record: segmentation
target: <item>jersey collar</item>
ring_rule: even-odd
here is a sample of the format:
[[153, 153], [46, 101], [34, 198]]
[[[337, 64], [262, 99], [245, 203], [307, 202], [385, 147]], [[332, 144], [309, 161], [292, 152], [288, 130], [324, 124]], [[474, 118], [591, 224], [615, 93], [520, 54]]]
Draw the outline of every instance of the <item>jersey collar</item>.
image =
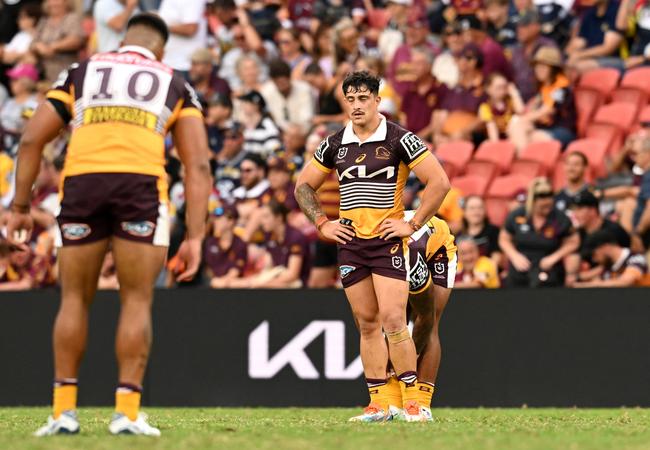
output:
[[144, 47], [133, 45], [122, 46], [118, 51], [118, 53], [123, 53], [132, 52], [137, 53], [147, 58], [152, 60], [156, 60], [154, 53]]
[[380, 123], [378, 127], [374, 133], [366, 140], [363, 143], [359, 138], [354, 132], [353, 128], [352, 121], [349, 121], [345, 128], [342, 139], [341, 144], [345, 145], [353, 143], [361, 144], [371, 142], [380, 142], [385, 140], [387, 135], [387, 125], [385, 116], [380, 114]]
[[624, 263], [629, 256], [631, 252], [632, 251], [628, 248], [623, 248], [621, 254], [619, 258], [612, 266], [612, 271], [614, 272], [618, 272], [622, 267]]

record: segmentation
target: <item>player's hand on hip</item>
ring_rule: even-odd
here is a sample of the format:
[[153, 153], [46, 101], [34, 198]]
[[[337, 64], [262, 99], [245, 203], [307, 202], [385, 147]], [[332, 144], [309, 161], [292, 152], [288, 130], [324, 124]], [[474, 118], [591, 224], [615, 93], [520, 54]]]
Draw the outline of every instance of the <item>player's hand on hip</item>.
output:
[[412, 226], [407, 222], [403, 220], [395, 219], [387, 219], [379, 226], [379, 230], [382, 239], [387, 240], [406, 237], [410, 236], [414, 231]]
[[11, 212], [7, 224], [6, 233], [7, 233], [6, 237], [9, 243], [23, 250], [27, 250], [33, 229], [33, 219], [29, 213]]
[[192, 280], [198, 271], [201, 259], [201, 255], [202, 241], [199, 239], [187, 239], [182, 242], [177, 254], [179, 261], [179, 263], [174, 271], [177, 282], [189, 281]]
[[325, 222], [320, 229], [320, 233], [326, 238], [337, 242], [341, 244], [345, 244], [350, 241], [354, 238], [356, 234], [353, 227], [346, 225], [341, 224], [338, 220]]

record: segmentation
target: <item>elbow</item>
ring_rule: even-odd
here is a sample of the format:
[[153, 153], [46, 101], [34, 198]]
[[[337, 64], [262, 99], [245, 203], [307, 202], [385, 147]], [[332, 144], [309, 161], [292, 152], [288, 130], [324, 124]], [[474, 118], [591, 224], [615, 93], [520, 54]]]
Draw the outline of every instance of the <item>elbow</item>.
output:
[[446, 197], [447, 193], [451, 190], [451, 184], [449, 179], [447, 175], [443, 174], [440, 181], [439, 185], [439, 189], [444, 192], [444, 193]]

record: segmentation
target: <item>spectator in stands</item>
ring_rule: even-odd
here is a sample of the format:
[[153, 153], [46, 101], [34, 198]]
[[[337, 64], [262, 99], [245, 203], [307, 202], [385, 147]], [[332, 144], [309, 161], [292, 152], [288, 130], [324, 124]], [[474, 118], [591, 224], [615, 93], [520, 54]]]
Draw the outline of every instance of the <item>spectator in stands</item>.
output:
[[518, 150], [522, 150], [531, 142], [557, 140], [565, 147], [575, 139], [576, 112], [570, 82], [564, 73], [561, 53], [556, 47], [541, 47], [537, 52], [533, 61], [535, 74], [539, 84], [539, 94], [529, 102], [526, 112], [521, 116], [516, 116], [511, 120], [508, 134]]
[[260, 0], [248, 0], [245, 4], [245, 10], [242, 6], [238, 10], [238, 19], [240, 23], [244, 23], [245, 18], [242, 16], [247, 16], [251, 26], [255, 28], [263, 41], [272, 41], [276, 33], [282, 26], [278, 17], [278, 5], [271, 2]]
[[510, 262], [506, 285], [510, 287], [546, 287], [563, 285], [565, 273], [563, 263], [564, 258], [577, 250], [579, 246], [579, 237], [573, 228], [570, 219], [562, 212], [554, 208], [552, 188], [545, 178], [534, 179], [529, 188], [525, 207], [518, 208], [511, 212], [506, 220], [505, 228], [501, 230], [499, 238], [500, 247]]
[[591, 186], [586, 180], [586, 173], [589, 167], [587, 158], [582, 152], [576, 151], [565, 156], [563, 164], [566, 180], [566, 185], [555, 195], [555, 207], [563, 212], [569, 207], [576, 196], [590, 190]]
[[496, 141], [507, 138], [507, 131], [510, 120], [516, 114], [523, 114], [525, 106], [515, 85], [511, 83], [502, 75], [498, 73], [494, 73], [487, 78], [485, 85], [486, 93], [488, 97], [487, 101], [481, 104], [479, 108], [479, 117], [485, 125], [489, 141]]
[[190, 83], [195, 90], [202, 104], [206, 106], [209, 99], [215, 94], [221, 94], [230, 98], [231, 91], [227, 81], [218, 76], [217, 69], [213, 63], [213, 56], [211, 50], [204, 48], [199, 48], [191, 56], [191, 63], [188, 75]]
[[232, 126], [232, 117], [233, 105], [230, 97], [219, 93], [215, 93], [209, 98], [205, 112], [205, 119], [208, 136], [209, 147], [215, 155], [219, 153], [223, 147], [225, 131]]
[[248, 258], [248, 251], [246, 243], [233, 233], [238, 219], [237, 209], [229, 204], [224, 204], [212, 210], [212, 234], [206, 238], [204, 243], [203, 258], [205, 262], [209, 283], [212, 288], [228, 288], [231, 280], [242, 277]]
[[182, 74], [187, 78], [191, 65], [191, 58], [195, 51], [207, 46], [207, 25], [205, 17], [205, 0], [162, 0], [158, 13], [168, 26], [170, 35], [165, 48], [165, 54], [163, 62]]
[[93, 10], [97, 35], [97, 51], [101, 53], [111, 51], [117, 50], [120, 46], [126, 30], [126, 25], [131, 16], [138, 12], [138, 0], [98, 0], [95, 4]]
[[515, 17], [509, 13], [510, 5], [510, 0], [485, 0], [485, 15], [487, 19], [487, 34], [504, 49], [512, 47], [517, 44], [517, 26]]
[[582, 73], [597, 67], [614, 67], [623, 70], [624, 66], [619, 56], [620, 47], [623, 41], [623, 36], [616, 26], [616, 19], [619, 3], [613, 0], [597, 0], [594, 5], [586, 10], [581, 19], [578, 33], [569, 42], [565, 50], [568, 56], [567, 67]]
[[[399, 110], [402, 98], [396, 91], [388, 79], [384, 78], [384, 64], [381, 58], [368, 55], [359, 59], [356, 64], [356, 70], [366, 70], [372, 75], [380, 78], [379, 96], [381, 99], [378, 110], [382, 114], [390, 120], [396, 120], [399, 115]], [[339, 87], [342, 80], [337, 80]], [[337, 95], [342, 91], [337, 89]]]
[[[640, 241], [645, 249], [650, 249], [650, 138], [646, 137], [641, 142], [639, 150], [635, 158], [637, 166], [643, 171], [643, 175], [641, 183], [640, 190], [637, 201], [637, 206], [635, 210], [633, 220], [635, 240]], [[642, 247], [638, 243], [636, 247]]]
[[489, 222], [484, 200], [480, 196], [472, 195], [466, 197], [463, 204], [463, 211], [462, 228], [459, 236], [470, 238], [473, 244], [478, 247], [479, 255], [488, 257], [498, 264], [502, 256], [499, 246], [499, 228]]
[[236, 62], [236, 72], [239, 82], [239, 87], [235, 94], [236, 96], [244, 95], [252, 91], [260, 91], [262, 84], [262, 71], [261, 71], [259, 58], [245, 54]]
[[442, 34], [444, 47], [442, 53], [436, 57], [432, 70], [435, 77], [439, 82], [445, 84], [448, 88], [453, 88], [457, 85], [459, 77], [459, 72], [457, 58], [460, 54], [463, 48], [462, 29], [458, 21], [445, 25]]
[[7, 242], [3, 240], [0, 243], [0, 291], [9, 291], [26, 290], [31, 288], [31, 283], [28, 277], [26, 277], [24, 273], [21, 273], [13, 267], [12, 260], [12, 250]]
[[576, 287], [615, 287], [650, 286], [650, 278], [648, 274], [648, 267], [645, 255], [633, 252], [628, 248], [623, 247], [619, 244], [615, 235], [607, 230], [600, 230], [588, 237], [585, 243], [585, 256], [592, 259], [600, 268], [600, 274], [588, 280], [582, 281], [582, 277], [571, 286]]
[[228, 50], [222, 57], [220, 66], [219, 75], [226, 80], [234, 91], [241, 92], [245, 91], [242, 81], [239, 77], [237, 71], [237, 66], [240, 59], [244, 56], [250, 57], [257, 61], [257, 64], [260, 71], [260, 82], [266, 79], [268, 72], [265, 61], [271, 56], [275, 54], [275, 49], [272, 43], [261, 39], [258, 33], [248, 20], [248, 16], [244, 13], [240, 15], [246, 22], [237, 21], [239, 22], [231, 28], [234, 47]]
[[280, 138], [280, 131], [273, 120], [268, 113], [265, 100], [259, 92], [252, 91], [238, 98], [241, 100], [242, 112], [242, 118], [244, 125], [244, 150], [248, 153], [254, 153], [267, 156], [279, 149], [281, 145]]
[[434, 123], [435, 137], [439, 138], [443, 136], [449, 139], [471, 139], [473, 133], [483, 125], [477, 115], [480, 104], [486, 100], [483, 86], [484, 80], [481, 69], [483, 65], [483, 56], [479, 48], [473, 44], [466, 44], [463, 49], [458, 59], [458, 64], [460, 77], [457, 86], [452, 89], [445, 89], [434, 114]]
[[41, 5], [33, 3], [28, 3], [21, 7], [18, 17], [18, 26], [20, 31], [14, 35], [10, 42], [5, 45], [1, 51], [3, 64], [14, 65], [23, 59], [29, 52], [31, 44], [37, 32], [37, 25], [41, 17]]
[[621, 31], [628, 30], [627, 36], [631, 36], [630, 56], [624, 62], [625, 68], [628, 69], [642, 65], [647, 64], [650, 59], [650, 2], [646, 1], [628, 0], [621, 0], [616, 20], [616, 28]]
[[233, 191], [240, 186], [241, 176], [240, 166], [247, 154], [243, 149], [244, 139], [240, 123], [235, 123], [229, 128], [224, 130], [223, 139], [223, 146], [221, 150], [215, 157], [216, 163], [215, 179], [220, 198], [226, 201], [230, 202], [234, 200]]
[[302, 126], [305, 133], [311, 128], [314, 111], [314, 102], [309, 85], [304, 80], [291, 80], [291, 70], [288, 64], [281, 60], [273, 60], [269, 66], [269, 75], [271, 79], [264, 84], [260, 92], [266, 101], [270, 115], [281, 130], [285, 130], [291, 122]]
[[7, 150], [12, 150], [19, 140], [26, 122], [26, 118], [30, 116], [38, 106], [38, 102], [35, 93], [36, 82], [38, 81], [38, 71], [35, 66], [28, 64], [19, 64], [7, 72], [10, 82], [10, 86], [12, 97], [3, 104], [0, 110], [0, 125], [2, 130], [4, 145]]
[[520, 92], [523, 100], [527, 102], [537, 94], [537, 80], [535, 75], [533, 59], [540, 47], [552, 47], [556, 46], [554, 41], [542, 35], [539, 15], [535, 8], [529, 8], [522, 12], [517, 23], [517, 35], [518, 45], [512, 48], [511, 64], [513, 68], [515, 84]]
[[[255, 153], [250, 153], [245, 155], [240, 165], [241, 181], [241, 185], [233, 191], [233, 196], [239, 215], [239, 223], [246, 225], [249, 218], [260, 206], [267, 203], [271, 198], [270, 185], [267, 179], [268, 171], [268, 167], [266, 159]], [[252, 235], [257, 230], [254, 226], [250, 231], [249, 236], [245, 236], [244, 240], [248, 241]]]
[[328, 78], [319, 64], [314, 61], [305, 68], [303, 77], [311, 86], [318, 93], [317, 106], [312, 122], [313, 126], [332, 123], [342, 123], [346, 118], [338, 95], [339, 81], [335, 78]]
[[74, 3], [70, 0], [46, 0], [43, 8], [45, 15], [38, 23], [36, 34], [30, 48], [40, 62], [44, 70], [46, 79], [50, 82], [54, 82], [62, 71], [66, 69], [73, 63], [78, 62], [78, 52], [83, 47], [85, 38], [81, 25], [81, 17], [74, 12]]
[[[351, 19], [346, 17], [337, 22], [334, 28], [334, 37], [333, 41], [334, 53], [334, 64], [335, 70], [345, 73], [350, 71], [348, 67], [353, 66], [356, 62], [363, 54], [360, 44], [359, 33], [357, 27]], [[346, 63], [351, 66], [345, 66]]]
[[331, 26], [325, 23], [321, 23], [316, 30], [314, 37], [314, 47], [312, 51], [314, 61], [321, 67], [326, 78], [331, 78], [334, 73], [334, 66], [332, 41], [333, 31]]
[[295, 170], [302, 167], [304, 162], [305, 142], [306, 138], [301, 126], [296, 124], [289, 124], [289, 125], [283, 134], [283, 146], [282, 151], [279, 155]]
[[292, 178], [295, 167], [292, 163], [287, 163], [283, 158], [277, 157], [272, 157], [268, 162], [268, 179], [272, 198], [285, 206], [290, 213], [295, 212], [299, 212], [300, 208], [295, 198], [294, 191], [296, 185], [292, 182]]
[[433, 126], [433, 114], [439, 104], [443, 88], [432, 75], [432, 67], [434, 56], [427, 47], [416, 47], [411, 50], [411, 64], [410, 69], [414, 77], [414, 81], [405, 93], [402, 99], [401, 108], [402, 113], [406, 116], [406, 128], [424, 139], [431, 139], [434, 131]]
[[[416, 15], [418, 11], [414, 8], [409, 8], [413, 5], [413, 0], [388, 0], [384, 10], [388, 20], [387, 24], [384, 20], [380, 29], [376, 29], [376, 33], [378, 33], [377, 42], [377, 49], [384, 59], [385, 62], [390, 62], [393, 58], [397, 49], [404, 43], [404, 32], [407, 26], [408, 20]], [[375, 31], [372, 27], [370, 31]], [[371, 39], [373, 35], [368, 35]]]
[[262, 207], [262, 227], [265, 233], [264, 246], [268, 254], [266, 258], [265, 268], [261, 273], [251, 277], [231, 281], [230, 287], [261, 288], [297, 288], [306, 285], [309, 274], [309, 244], [306, 237], [299, 231], [287, 224], [288, 209], [278, 201], [273, 200]]
[[497, 265], [489, 258], [480, 254], [478, 244], [471, 238], [467, 237], [458, 239], [458, 256], [459, 260], [458, 269], [456, 274], [454, 288], [464, 289], [465, 288], [496, 288], [500, 287]]
[[280, 57], [291, 68], [291, 79], [301, 79], [303, 73], [307, 65], [312, 62], [312, 58], [303, 51], [300, 41], [300, 33], [298, 29], [294, 28], [282, 28], [276, 33], [275, 40], [279, 49]]
[[483, 23], [475, 16], [467, 16], [461, 21], [464, 31], [464, 38], [466, 43], [470, 43], [475, 45], [479, 48], [483, 58], [483, 63], [481, 68], [484, 78], [496, 72], [501, 73], [509, 80], [513, 79], [512, 67], [506, 58], [502, 47], [489, 36], [485, 31]]

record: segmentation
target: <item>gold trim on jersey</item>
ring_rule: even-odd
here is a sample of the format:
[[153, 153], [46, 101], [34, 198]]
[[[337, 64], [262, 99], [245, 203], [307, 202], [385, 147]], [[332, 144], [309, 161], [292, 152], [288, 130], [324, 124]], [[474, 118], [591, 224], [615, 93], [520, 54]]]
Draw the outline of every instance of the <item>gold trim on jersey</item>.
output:
[[74, 100], [71, 94], [66, 93], [60, 90], [51, 90], [46, 94], [46, 98], [51, 99], [58, 100], [62, 102], [69, 107], [73, 104]]
[[416, 159], [413, 161], [408, 165], [409, 169], [412, 169], [425, 159], [427, 157], [431, 155], [431, 151], [430, 153], [428, 150], [425, 152]]
[[332, 173], [330, 172], [334, 169], [330, 169], [321, 164], [316, 158], [312, 158], [311, 160], [311, 164], [312, 164], [319, 170], [327, 174]]

